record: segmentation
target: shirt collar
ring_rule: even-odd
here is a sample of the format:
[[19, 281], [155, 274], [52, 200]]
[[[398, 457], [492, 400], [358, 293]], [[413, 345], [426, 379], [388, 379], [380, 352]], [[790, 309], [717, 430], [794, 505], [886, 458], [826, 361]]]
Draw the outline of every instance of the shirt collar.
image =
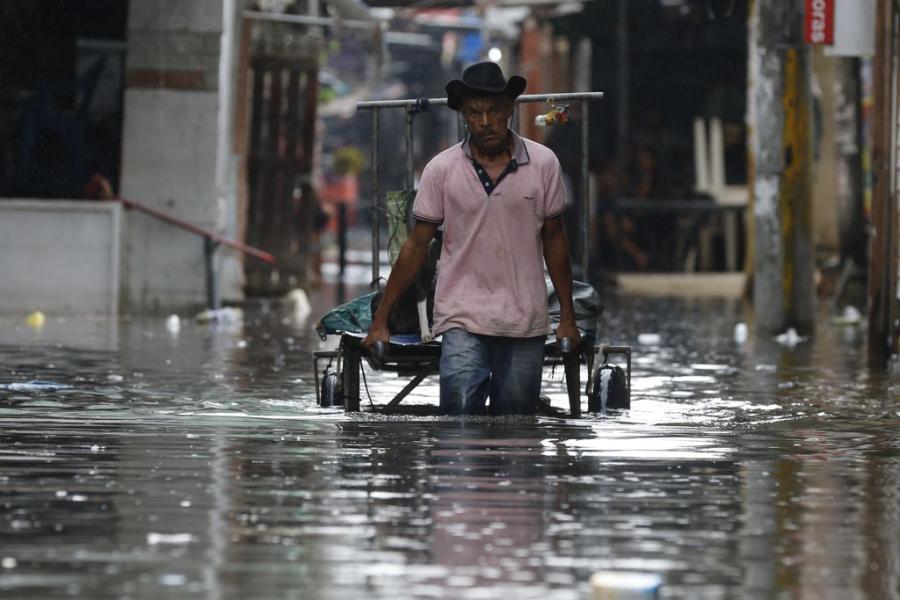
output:
[[[525, 143], [522, 137], [517, 134], [516, 132], [509, 130], [513, 141], [513, 148], [512, 157], [510, 157], [516, 161], [517, 167], [529, 163], [529, 157]], [[461, 146], [464, 153], [470, 160], [474, 160], [471, 152], [469, 135], [467, 135]]]

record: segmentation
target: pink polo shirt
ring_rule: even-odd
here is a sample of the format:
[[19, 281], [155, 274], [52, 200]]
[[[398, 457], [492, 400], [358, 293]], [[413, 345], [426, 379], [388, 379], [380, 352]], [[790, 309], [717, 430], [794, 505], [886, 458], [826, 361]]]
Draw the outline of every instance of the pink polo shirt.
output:
[[443, 241], [434, 306], [434, 329], [437, 334], [454, 327], [462, 327], [471, 333], [511, 337], [536, 337], [550, 333], [541, 233], [544, 220], [561, 214], [565, 206], [565, 192], [558, 160], [549, 148], [513, 133], [515, 169], [507, 174], [488, 196], [472, 163], [467, 140], [438, 154], [425, 166], [413, 208], [414, 217], [423, 221], [443, 224]]

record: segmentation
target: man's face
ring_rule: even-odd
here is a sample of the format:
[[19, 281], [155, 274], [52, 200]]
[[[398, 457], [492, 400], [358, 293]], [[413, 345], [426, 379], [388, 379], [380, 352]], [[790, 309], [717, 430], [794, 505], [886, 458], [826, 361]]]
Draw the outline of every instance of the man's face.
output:
[[479, 151], [488, 155], [498, 154], [507, 148], [507, 125], [513, 111], [514, 101], [505, 97], [489, 97], [487, 98], [468, 98], [463, 100], [460, 110], [468, 129], [471, 141]]

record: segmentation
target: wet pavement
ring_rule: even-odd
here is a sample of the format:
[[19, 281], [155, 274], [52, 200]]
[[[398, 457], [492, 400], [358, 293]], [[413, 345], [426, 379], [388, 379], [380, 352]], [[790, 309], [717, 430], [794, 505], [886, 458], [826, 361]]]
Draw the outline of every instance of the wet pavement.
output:
[[[176, 335], [168, 332], [163, 318], [119, 322], [49, 318], [39, 333], [14, 320], [0, 321], [0, 384], [46, 381], [61, 389], [0, 389], [0, 598], [336, 598], [588, 599], [588, 578], [599, 570], [655, 572], [663, 579], [663, 598], [900, 598], [900, 381], [896, 375], [866, 370], [863, 328], [829, 324], [824, 313], [816, 338], [791, 347], [753, 335], [743, 345], [733, 340], [734, 325], [747, 319], [748, 307], [726, 300], [611, 298], [602, 320], [602, 340], [635, 345], [633, 408], [625, 413], [570, 420], [551, 418], [458, 419], [408, 415], [346, 414], [316, 407], [310, 351], [323, 347], [307, 322], [296, 322], [276, 310], [250, 310], [242, 327], [184, 324]], [[389, 374], [365, 372], [374, 404], [384, 404], [405, 382]], [[547, 373], [546, 392], [560, 408], [567, 405], [560, 370]], [[415, 391], [409, 402], [429, 405], [437, 398], [434, 380]]]

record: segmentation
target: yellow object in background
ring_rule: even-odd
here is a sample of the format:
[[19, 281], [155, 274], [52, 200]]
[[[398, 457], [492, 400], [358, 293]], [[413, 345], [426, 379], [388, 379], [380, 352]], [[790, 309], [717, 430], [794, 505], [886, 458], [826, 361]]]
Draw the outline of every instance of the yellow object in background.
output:
[[34, 311], [27, 316], [25, 320], [26, 325], [35, 329], [41, 329], [44, 325], [46, 321], [46, 318], [43, 312], [39, 311]]

